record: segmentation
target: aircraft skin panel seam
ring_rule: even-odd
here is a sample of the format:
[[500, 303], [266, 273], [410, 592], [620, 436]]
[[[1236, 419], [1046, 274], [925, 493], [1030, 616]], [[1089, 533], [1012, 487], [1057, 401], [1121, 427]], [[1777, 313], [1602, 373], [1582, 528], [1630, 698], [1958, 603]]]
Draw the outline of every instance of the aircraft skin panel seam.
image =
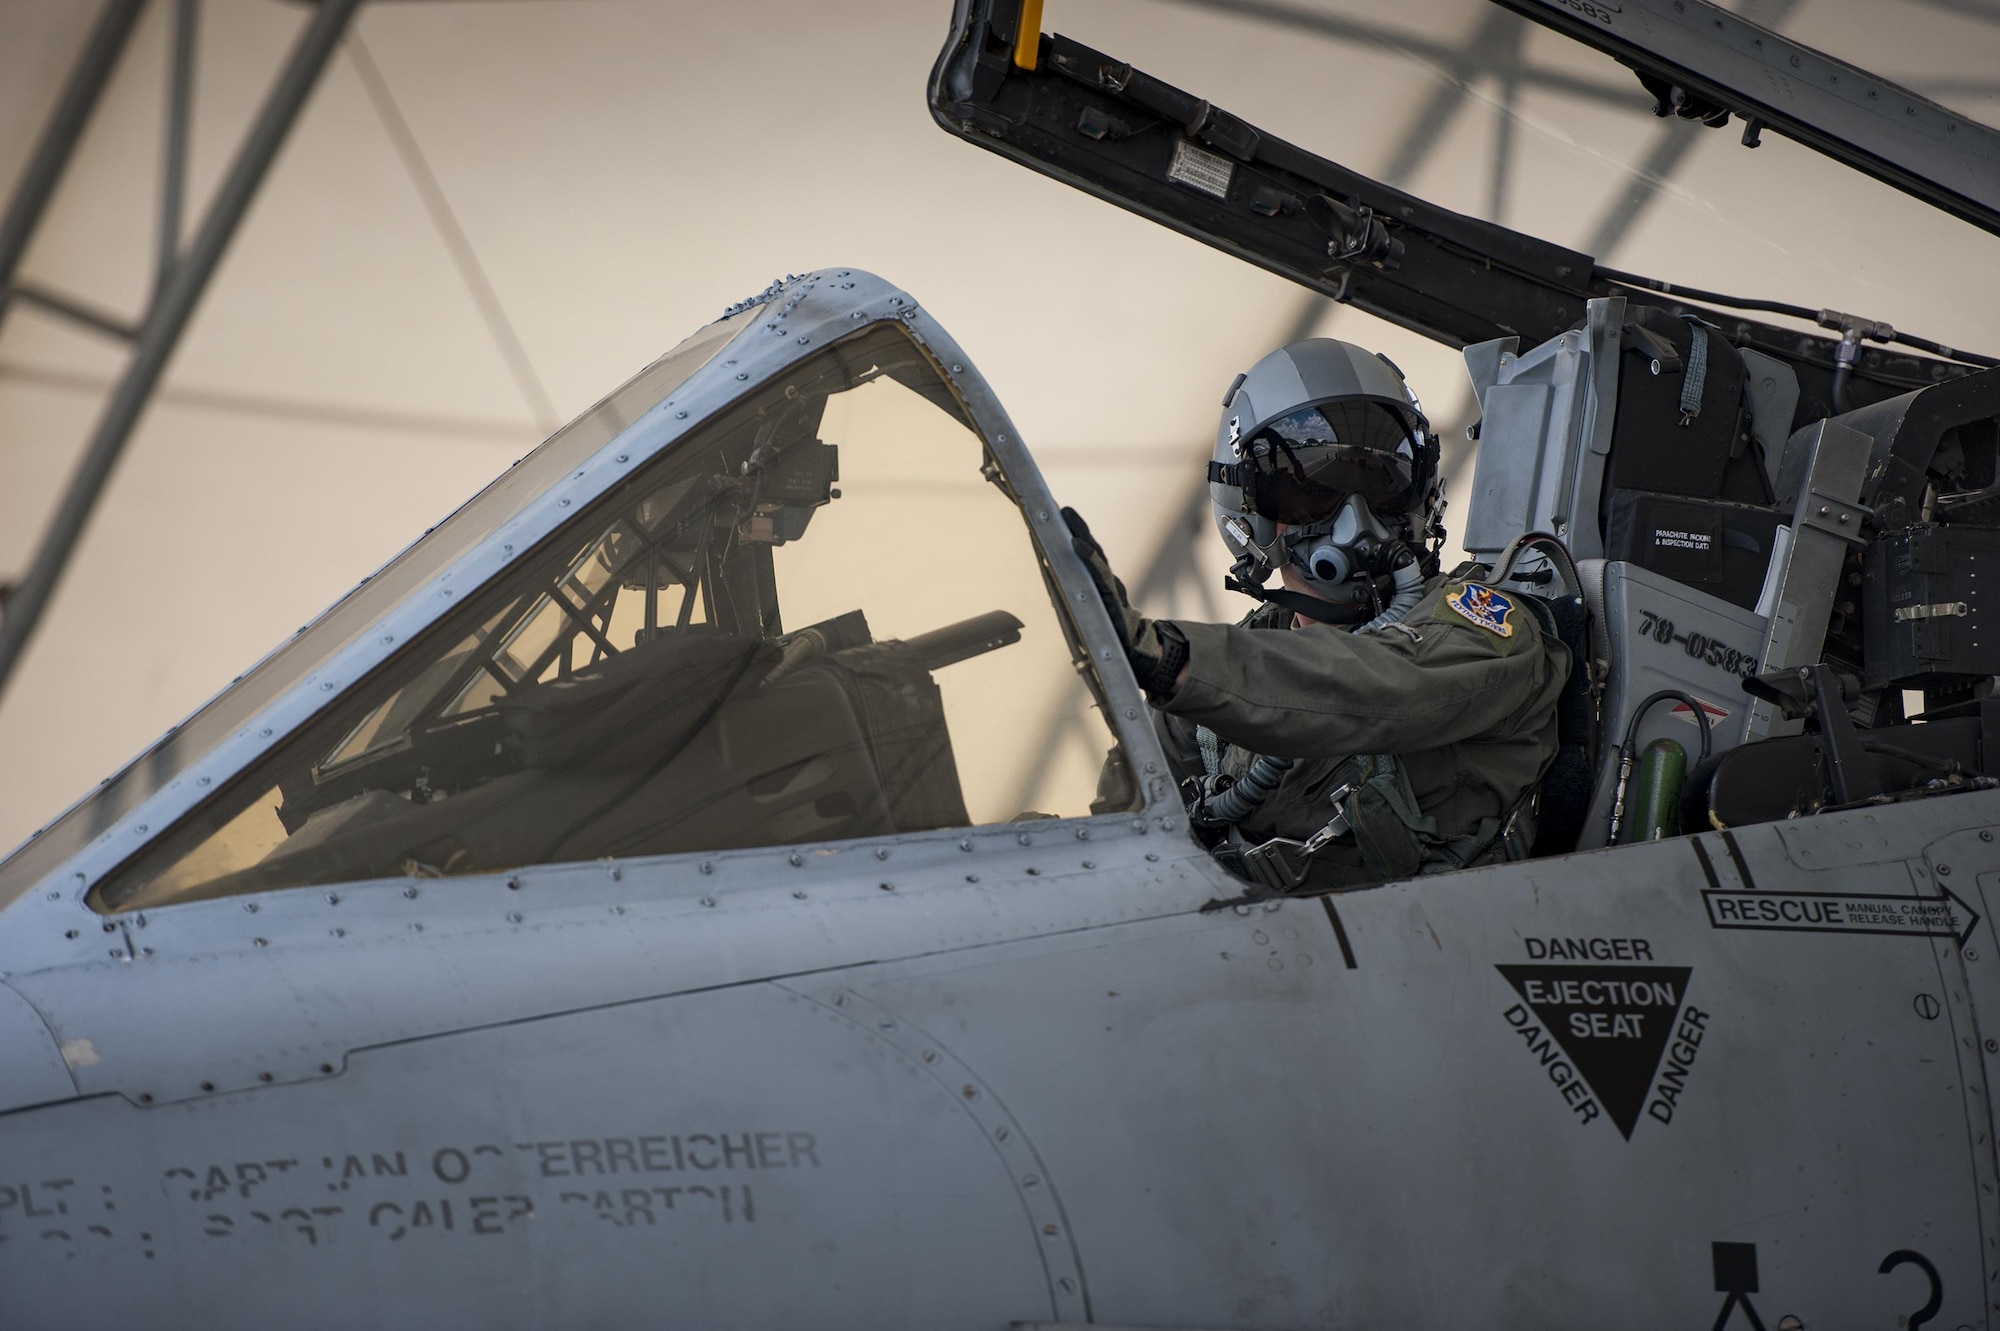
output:
[[1737, 872], [1743, 889], [1748, 890], [1756, 890], [1756, 883], [1732, 829], [1721, 829], [1720, 838]]
[[[943, 1042], [900, 1015], [878, 1005], [852, 988], [842, 988], [829, 1000], [775, 981], [774, 986], [846, 1023], [868, 1039], [880, 1041], [943, 1088], [976, 1125], [1007, 1173], [1031, 1227], [1048, 1280], [1053, 1316], [1080, 1314], [1087, 1324], [1091, 1315], [1088, 1286], [1076, 1237], [1044, 1159], [1002, 1099]], [[864, 1015], [874, 1023], [872, 1028], [861, 1020]], [[1059, 1232], [1062, 1243], [1049, 1243]]]
[[[540, 1022], [587, 1015], [648, 1004], [763, 985], [789, 989], [786, 982], [839, 973], [870, 966], [1002, 946], [1029, 940], [1015, 939], [995, 943], [946, 948], [900, 956], [860, 959], [775, 975], [747, 977], [717, 983], [615, 999], [375, 1041], [350, 1047], [343, 1057], [413, 1045], [465, 1035], [530, 1025]], [[1109, 927], [1108, 923], [1085, 926], [1073, 932]], [[1034, 940], [1061, 935], [1033, 935]]]
[[[1176, 889], [1174, 879], [1187, 878], [1188, 903], [1155, 901], [1073, 923], [1077, 912], [1039, 901], [1033, 910], [1022, 912], [1013, 936], [966, 943], [919, 944], [915, 950], [882, 953], [861, 960], [889, 960], [1007, 943], [1027, 938], [1051, 936], [1143, 918], [1169, 917], [1198, 911], [1206, 901], [1194, 901], [1193, 894], [1214, 890], [1214, 880], [1230, 883], [1190, 841], [1174, 857], [1146, 863], [1155, 876], [1152, 895], [1169, 895]], [[430, 931], [416, 936], [391, 934], [355, 941], [345, 949], [351, 953], [372, 952], [382, 948], [427, 946], [446, 939], [480, 941], [517, 937], [525, 928], [542, 935], [629, 929], [633, 921], [626, 917], [601, 918], [535, 919], [528, 922], [494, 922], [482, 911], [479, 918], [419, 917]], [[685, 898], [668, 897], [646, 902], [627, 896], [619, 901], [624, 906], [655, 905], [669, 908], [659, 919], [751, 918], [789, 916], [799, 911], [799, 902], [788, 893], [777, 892], [778, 882], [768, 880], [737, 889], [746, 896], [754, 893], [769, 899], [721, 902], [721, 911], [706, 902], [696, 911], [672, 911], [671, 907], [693, 905]], [[235, 964], [247, 954], [240, 948], [214, 948], [180, 953], [159, 951], [158, 959], [178, 965]], [[1, 973], [0, 978], [30, 979], [44, 975], [93, 969], [110, 972], [132, 963], [121, 959], [115, 966], [99, 959], [84, 963], [71, 962]], [[1048, 886], [1092, 879], [1105, 868], [1136, 868], [1140, 865], [1111, 863], [1096, 869], [1050, 873], [1027, 869], [1027, 877]], [[318, 943], [316, 932], [302, 932], [297, 939], [284, 937], [275, 923], [267, 923], [257, 930], [274, 948]], [[951, 896], [960, 890], [956, 884], [946, 884], [939, 894], [923, 893], [921, 881], [914, 892], [906, 892], [903, 901], [919, 896], [940, 898], [952, 903], [970, 899]], [[1003, 865], [986, 869], [996, 886], [1008, 886], [1008, 874], [1018, 875], [1023, 871]], [[830, 899], [830, 908], [877, 900], [872, 895]], [[360, 922], [407, 925], [408, 919], [401, 917]], [[296, 889], [302, 901], [319, 889]], [[1099, 845], [1117, 844], [1100, 840]]]
[[1341, 952], [1346, 970], [1358, 969], [1356, 956], [1347, 931], [1331, 895], [1321, 897], [1321, 902], [1332, 929]]
[[[450, 1038], [459, 1035], [523, 1026], [543, 1021], [607, 1011], [661, 1001], [764, 984], [777, 985], [882, 964], [912, 962], [1077, 937], [1098, 930], [1125, 925], [1200, 918], [1199, 905], [1191, 904], [1153, 913], [1107, 917], [1071, 927], [1021, 933], [1015, 937], [868, 956], [847, 956], [829, 964], [771, 975], [747, 976], [679, 989], [609, 999], [434, 1030], [406, 1033], [346, 1046], [324, 1045], [337, 1069], [333, 1072], [282, 1076], [271, 1082], [220, 1083], [216, 1091], [175, 1095], [157, 1094], [151, 1103], [169, 1105], [221, 1094], [238, 1094], [268, 1086], [293, 1085], [337, 1078], [354, 1055]], [[79, 1086], [77, 1099], [116, 1094], [138, 1105], [138, 1090], [115, 1087], [94, 1088], [86, 1092]], [[202, 1079], [197, 1071], [185, 1078], [192, 1083]], [[238, 1057], [255, 1061], [255, 1051]], [[597, 928], [614, 928], [608, 921]]]
[[[2000, 1246], [2000, 1137], [2000, 1108], [1993, 1103], [1992, 1055], [1978, 1007], [1983, 995], [1991, 1013], [2000, 989], [1992, 977], [2000, 959], [1992, 950], [1999, 938], [1983, 887], [1976, 885], [1985, 928], [1975, 927], [1973, 938], [1984, 938], [1986, 949], [1976, 955], [1950, 939], [1933, 939], [1931, 949], [1941, 991], [1948, 999], [1942, 1006], [1952, 1031], [1954, 1052], [1958, 1060], [1966, 1112], [1967, 1151], [1973, 1166], [1971, 1182], [1980, 1233], [1980, 1251], [1990, 1256], [1981, 1264], [1988, 1308], [2000, 1297], [2000, 1263], [1990, 1257]], [[1943, 855], [1962, 860], [1992, 834], [1983, 830], [1954, 832], [1927, 845], [1920, 856], [1907, 862], [1914, 883], [1941, 889], [1948, 886], [1950, 863]], [[1961, 1001], [1971, 1036], [1961, 1037], [1957, 1026]]]
[[[1942, 1008], [1950, 1033], [1966, 1104], [1965, 1125], [1967, 1155], [1975, 1167], [1966, 1184], [1971, 1190], [1981, 1252], [1991, 1245], [1993, 1196], [1991, 1176], [1982, 1181], [1979, 1170], [1981, 1129], [1977, 1120], [1982, 1106], [1974, 1084], [1985, 1082], [1983, 1067], [1968, 1067], [1966, 1047], [1976, 1045], [1978, 1039], [1976, 1017], [1965, 997], [1962, 982], [1956, 986], [1946, 971], [1943, 947], [1933, 943], [1931, 950], [1941, 990], [1948, 996]], [[1969, 1037], [1960, 1033], [1960, 1016], [1973, 1028]], [[1959, 1008], [1963, 1004], [1966, 1010], [1961, 1015]], [[1969, 1056], [1977, 1060], [1976, 1051]]]
[[[31, 1015], [36, 1026], [47, 1039], [47, 1049], [53, 1056], [69, 1086], [69, 1094], [50, 1097], [39, 1103], [60, 1103], [81, 1094], [81, 1088], [77, 1082], [74, 1068], [64, 1055], [62, 1042], [47, 1015], [4, 977], [0, 975], [0, 996], [11, 1005]], [[34, 1105], [11, 1106], [0, 1113], [35, 1107]]]
[[94, 1099], [125, 1098], [113, 1092], [87, 1096], [82, 1095], [40, 1100], [0, 1109], [0, 1124], [9, 1119], [45, 1110], [70, 1107], [87, 1103]]

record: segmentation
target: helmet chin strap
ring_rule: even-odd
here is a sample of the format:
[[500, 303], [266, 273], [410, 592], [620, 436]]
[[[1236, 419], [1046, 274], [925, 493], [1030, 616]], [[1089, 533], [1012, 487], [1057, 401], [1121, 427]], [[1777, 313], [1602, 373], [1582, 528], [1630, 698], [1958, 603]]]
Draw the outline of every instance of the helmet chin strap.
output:
[[1225, 587], [1321, 623], [1351, 625], [1364, 623], [1375, 614], [1378, 599], [1394, 582], [1390, 577], [1357, 578], [1344, 585], [1355, 588], [1352, 598], [1337, 600], [1286, 589], [1270, 589], [1233, 575], [1225, 578]]

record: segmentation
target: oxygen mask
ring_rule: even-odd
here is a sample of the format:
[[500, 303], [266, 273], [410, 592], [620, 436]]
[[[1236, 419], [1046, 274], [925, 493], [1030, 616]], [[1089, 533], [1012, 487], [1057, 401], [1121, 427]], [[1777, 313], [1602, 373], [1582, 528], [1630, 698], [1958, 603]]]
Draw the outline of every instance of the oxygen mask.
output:
[[1383, 524], [1361, 495], [1348, 495], [1329, 518], [1298, 526], [1280, 524], [1276, 543], [1282, 548], [1271, 552], [1270, 563], [1279, 568], [1289, 566], [1316, 589], [1333, 589], [1361, 577], [1387, 572], [1390, 559], [1401, 546], [1396, 534]]

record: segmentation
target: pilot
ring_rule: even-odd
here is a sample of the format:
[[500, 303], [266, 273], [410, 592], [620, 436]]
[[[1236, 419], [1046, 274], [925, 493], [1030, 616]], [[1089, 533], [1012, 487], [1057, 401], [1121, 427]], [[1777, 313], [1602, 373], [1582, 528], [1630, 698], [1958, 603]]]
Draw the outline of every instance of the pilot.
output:
[[1209, 477], [1216, 523], [1236, 562], [1226, 585], [1261, 602], [1237, 625], [1149, 620], [1136, 611], [1081, 517], [1064, 509], [1078, 554], [1089, 568], [1139, 682], [1156, 709], [1155, 722], [1197, 828], [1227, 866], [1271, 891], [1318, 890], [1523, 857], [1532, 834], [1531, 793], [1557, 752], [1556, 705], [1571, 659], [1540, 602], [1485, 583], [1479, 564], [1440, 576], [1442, 491], [1437, 440], [1399, 370], [1385, 358], [1343, 341], [1311, 339], [1280, 347], [1239, 377], [1227, 394]]

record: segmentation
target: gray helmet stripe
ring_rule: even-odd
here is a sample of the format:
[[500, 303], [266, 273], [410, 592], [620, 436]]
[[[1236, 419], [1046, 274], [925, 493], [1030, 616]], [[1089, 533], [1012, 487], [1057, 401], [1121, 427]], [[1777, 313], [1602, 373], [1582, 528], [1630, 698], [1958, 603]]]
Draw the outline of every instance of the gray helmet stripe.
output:
[[[1374, 400], [1394, 409], [1410, 427], [1420, 454], [1418, 473], [1428, 493], [1398, 523], [1410, 548], [1420, 551], [1434, 514], [1436, 453], [1427, 422], [1398, 369], [1385, 358], [1363, 348], [1334, 339], [1314, 338], [1291, 343], [1262, 357], [1232, 385], [1219, 424], [1212, 460], [1226, 466], [1242, 459], [1241, 447], [1270, 422], [1303, 408], [1342, 400]], [[1210, 484], [1216, 524], [1228, 549], [1240, 560], [1249, 558], [1254, 572], [1265, 577], [1271, 572], [1269, 552], [1276, 549], [1278, 533], [1272, 519], [1244, 512], [1241, 493], [1233, 484]]]

